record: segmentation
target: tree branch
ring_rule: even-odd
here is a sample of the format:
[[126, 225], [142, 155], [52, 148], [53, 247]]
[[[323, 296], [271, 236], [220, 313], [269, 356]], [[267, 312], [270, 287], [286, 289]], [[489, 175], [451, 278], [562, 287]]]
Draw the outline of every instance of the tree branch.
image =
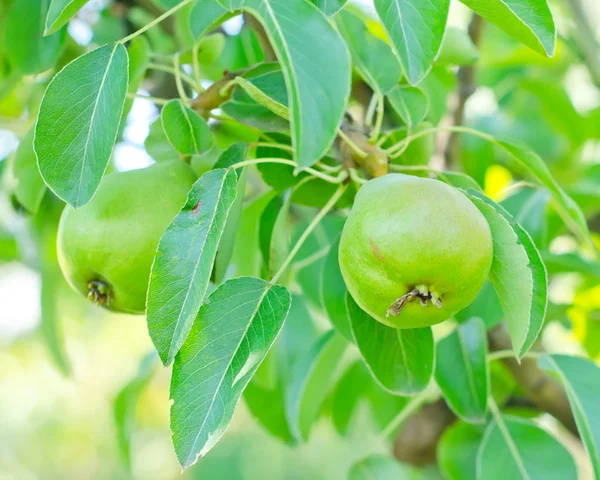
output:
[[418, 412], [409, 417], [396, 437], [394, 444], [394, 456], [402, 462], [417, 466], [423, 466], [435, 463], [437, 446], [444, 431], [457, 419], [442, 398], [434, 403], [425, 406]]
[[[476, 89], [475, 77], [476, 73], [473, 65], [459, 67], [458, 75], [459, 91], [457, 104], [453, 116], [453, 125], [458, 126], [462, 125], [464, 121], [465, 106], [469, 98], [472, 96]], [[449, 137], [445, 152], [445, 156], [446, 166], [451, 169], [455, 169], [458, 163], [460, 156], [460, 135], [454, 132]], [[474, 13], [468, 28], [468, 32], [473, 44], [477, 46], [480, 41], [485, 23], [482, 17]]]
[[[526, 395], [510, 398], [505, 405], [524, 405], [536, 408], [553, 416], [568, 430], [578, 438], [579, 436], [574, 418], [564, 388], [554, 377], [539, 368], [536, 359], [523, 359], [520, 364], [515, 359], [507, 358], [502, 361], [524, 393]], [[452, 413], [442, 398], [436, 402], [426, 406], [407, 420], [402, 429], [397, 435], [394, 446], [394, 455], [401, 461], [417, 466], [435, 463], [437, 445], [445, 430], [456, 420], [456, 416]], [[501, 325], [488, 332], [489, 351], [512, 350], [510, 337], [505, 327]]]
[[[554, 377], [539, 368], [536, 359], [523, 359], [520, 364], [514, 359], [506, 359], [502, 362], [511, 373], [517, 383], [524, 391], [529, 399], [541, 410], [553, 416], [563, 424], [569, 431], [578, 436], [576, 424], [564, 388]], [[488, 339], [491, 351], [513, 349], [508, 332], [504, 326], [499, 326], [488, 332]]]

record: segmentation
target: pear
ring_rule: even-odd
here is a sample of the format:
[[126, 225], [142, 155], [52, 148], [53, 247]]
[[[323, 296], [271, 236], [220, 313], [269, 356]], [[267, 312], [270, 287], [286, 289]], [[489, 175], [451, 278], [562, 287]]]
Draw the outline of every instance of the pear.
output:
[[58, 253], [59, 263], [65, 277], [71, 286], [94, 302], [110, 310], [134, 314], [144, 314], [146, 297], [151, 267], [162, 234], [186, 202], [188, 192], [196, 179], [194, 172], [187, 164], [179, 160], [160, 162], [144, 169], [113, 173], [106, 176], [91, 201], [77, 210], [67, 205], [61, 217], [58, 234]]
[[455, 188], [436, 180], [400, 174], [390, 174], [367, 182], [359, 191], [341, 237], [339, 251], [339, 262], [343, 277], [350, 293], [359, 306], [377, 320], [394, 328], [419, 328], [442, 322], [467, 306], [475, 299], [490, 271], [493, 256], [492, 235], [486, 219], [465, 195]]

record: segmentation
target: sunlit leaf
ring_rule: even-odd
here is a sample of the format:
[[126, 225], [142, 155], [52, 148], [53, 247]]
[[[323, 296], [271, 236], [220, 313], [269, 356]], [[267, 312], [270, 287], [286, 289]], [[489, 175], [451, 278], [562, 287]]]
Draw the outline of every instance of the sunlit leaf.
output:
[[556, 27], [547, 0], [459, 0], [464, 4], [493, 24], [497, 26], [516, 39], [538, 52], [553, 56], [556, 42]]
[[147, 303], [147, 318], [150, 336], [164, 364], [169, 365], [184, 342], [206, 294], [217, 250], [229, 212], [236, 196], [237, 175], [233, 169], [217, 169], [206, 173], [192, 186], [185, 205], [169, 226], [161, 238], [152, 267]]
[[528, 234], [512, 218], [508, 212], [479, 192], [469, 191], [469, 197], [486, 218], [492, 231], [494, 255], [490, 275], [490, 279], [496, 290], [507, 322], [515, 355], [519, 358], [533, 345], [543, 326], [547, 303], [547, 273], [539, 252]]
[[256, 278], [244, 277], [228, 281], [213, 292], [199, 312], [188, 338], [175, 359], [171, 382], [171, 397], [174, 402], [171, 409], [171, 427], [174, 447], [182, 467], [187, 468], [214, 446], [226, 430], [243, 391], [275, 340], [288, 313], [290, 305], [290, 295], [285, 287], [275, 286]]
[[126, 49], [120, 43], [101, 47], [76, 59], [65, 67], [50, 83], [42, 102], [36, 127], [34, 145], [41, 174], [48, 186], [62, 199], [76, 208], [85, 205], [95, 193], [106, 168], [116, 140], [128, 86], [128, 58]]
[[387, 31], [402, 65], [405, 75], [411, 84], [416, 85], [427, 75], [435, 58], [440, 50], [448, 16], [450, 1], [446, 0], [427, 1], [415, 0], [374, 0], [375, 7]]
[[[300, 167], [310, 166], [320, 159], [332, 145], [344, 114], [350, 91], [351, 67], [347, 48], [339, 34], [329, 22], [327, 18], [316, 6], [305, 0], [221, 0], [222, 4], [231, 10], [243, 9], [259, 19], [264, 26], [281, 66], [284, 75], [289, 97], [292, 136], [296, 160]], [[306, 35], [306, 25], [310, 25], [310, 35]]]
[[57, 31], [69, 21], [85, 3], [86, 3], [90, 0], [50, 0], [50, 3], [45, 21], [45, 28], [44, 35], [49, 35]]
[[582, 240], [591, 244], [589, 229], [584, 216], [580, 208], [564, 191], [556, 181], [545, 163], [536, 153], [526, 147], [505, 141], [492, 140], [499, 146], [513, 157], [517, 161], [533, 174], [540, 183], [549, 190], [554, 201], [554, 206], [563, 220], [572, 231]]

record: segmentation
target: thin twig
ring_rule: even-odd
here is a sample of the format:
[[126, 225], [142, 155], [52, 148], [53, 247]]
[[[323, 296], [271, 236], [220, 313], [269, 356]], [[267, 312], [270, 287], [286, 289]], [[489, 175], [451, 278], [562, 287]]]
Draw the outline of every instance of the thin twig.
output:
[[[458, 72], [459, 93], [457, 105], [453, 115], [453, 125], [458, 126], [462, 125], [464, 121], [465, 107], [468, 100], [476, 90], [475, 77], [476, 73], [473, 65], [461, 66]], [[456, 169], [460, 156], [460, 137], [453, 132], [449, 137], [445, 152], [445, 156], [446, 166], [451, 169]], [[469, 35], [474, 45], [478, 45], [480, 41], [485, 23], [482, 17], [474, 13], [468, 29]]]

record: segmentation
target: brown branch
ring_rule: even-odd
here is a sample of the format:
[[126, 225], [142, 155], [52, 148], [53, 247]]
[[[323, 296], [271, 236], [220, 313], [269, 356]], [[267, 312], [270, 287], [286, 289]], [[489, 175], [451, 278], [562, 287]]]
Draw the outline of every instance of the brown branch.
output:
[[[512, 397], [507, 401], [506, 406], [523, 405], [534, 407], [553, 416], [571, 433], [578, 437], [576, 425], [564, 388], [553, 376], [539, 368], [537, 360], [525, 359], [520, 363], [513, 359], [503, 359], [502, 361], [524, 393], [524, 396]], [[436, 451], [437, 445], [443, 433], [456, 419], [454, 415], [443, 400], [438, 401], [426, 406], [408, 419], [395, 439], [394, 454], [399, 460], [413, 465], [420, 466], [434, 463], [436, 459]], [[509, 334], [504, 326], [499, 326], [488, 332], [488, 340], [490, 347], [490, 351], [511, 350], [512, 346]]]
[[[454, 126], [458, 126], [462, 125], [464, 121], [465, 107], [468, 100], [476, 90], [475, 76], [476, 76], [475, 68], [473, 65], [461, 66], [458, 72], [458, 80], [459, 88], [457, 105], [454, 112], [452, 122]], [[449, 137], [445, 152], [445, 159], [447, 167], [452, 169], [456, 169], [460, 156], [460, 134], [454, 132]], [[474, 45], [478, 45], [480, 41], [485, 23], [483, 18], [474, 13], [468, 29], [469, 35]]]
[[423, 466], [435, 463], [437, 445], [444, 431], [457, 419], [442, 398], [436, 402], [425, 406], [418, 412], [409, 417], [396, 437], [394, 444], [394, 456], [402, 462], [417, 466]]
[[217, 108], [231, 97], [232, 89], [230, 89], [222, 95], [223, 88], [230, 82], [238, 76], [242, 75], [245, 71], [229, 72], [226, 71], [221, 79], [212, 84], [209, 88], [193, 100], [191, 105], [194, 110], [201, 111], [210, 111]]
[[[523, 359], [520, 364], [515, 359], [506, 359], [502, 362], [511, 373], [517, 383], [523, 390], [528, 398], [542, 411], [551, 415], [561, 422], [572, 434], [578, 435], [576, 424], [565, 391], [560, 382], [548, 373], [540, 369], [536, 359]], [[504, 326], [499, 326], [488, 332], [488, 339], [491, 351], [504, 350], [513, 350], [509, 334]]]

